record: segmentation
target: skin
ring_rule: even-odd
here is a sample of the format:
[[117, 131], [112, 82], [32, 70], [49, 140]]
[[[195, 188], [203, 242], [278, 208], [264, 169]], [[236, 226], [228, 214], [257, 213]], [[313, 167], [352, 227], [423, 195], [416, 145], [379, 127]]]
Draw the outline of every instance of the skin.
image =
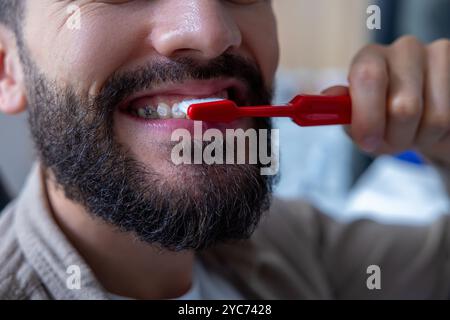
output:
[[[68, 1], [42, 0], [27, 2], [24, 38], [33, 60], [47, 77], [76, 88], [78, 93], [85, 96], [98, 93], [105, 81], [113, 72], [129, 70], [153, 59], [168, 59], [181, 56], [187, 56], [206, 61], [219, 56], [227, 50], [251, 59], [259, 66], [267, 84], [271, 86], [278, 61], [278, 46], [275, 21], [270, 1], [169, 0], [159, 1]], [[346, 129], [356, 144], [366, 151], [374, 153], [390, 153], [415, 148], [429, 158], [450, 166], [450, 42], [446, 38], [426, 45], [412, 37], [406, 36], [389, 46], [369, 45], [361, 50], [354, 59], [349, 72], [350, 87], [336, 87], [327, 89], [324, 94], [332, 95], [350, 92], [353, 103], [353, 124]], [[91, 218], [84, 208], [66, 199], [49, 179], [47, 183], [49, 198], [56, 221], [88, 263], [104, 287], [112, 293], [137, 298], [172, 298], [180, 295], [190, 289], [194, 252], [173, 253], [159, 252], [151, 246], [133, 241], [130, 235], [114, 232], [111, 227]], [[16, 114], [25, 110], [27, 105], [23, 73], [12, 33], [0, 25], [0, 111], [6, 114]], [[144, 164], [152, 161], [152, 146], [136, 136], [126, 124], [117, 121], [115, 129], [120, 139]], [[81, 7], [82, 27], [77, 32], [64, 26], [68, 18], [66, 7], [70, 3]]]

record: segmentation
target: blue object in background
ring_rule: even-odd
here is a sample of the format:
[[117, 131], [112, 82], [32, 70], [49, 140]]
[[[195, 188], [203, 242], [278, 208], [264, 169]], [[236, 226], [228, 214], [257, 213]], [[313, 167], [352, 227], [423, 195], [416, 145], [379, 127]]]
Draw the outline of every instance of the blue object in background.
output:
[[404, 161], [414, 164], [419, 165], [425, 165], [425, 161], [423, 159], [420, 155], [413, 151], [407, 151], [405, 152], [395, 156], [395, 158]]

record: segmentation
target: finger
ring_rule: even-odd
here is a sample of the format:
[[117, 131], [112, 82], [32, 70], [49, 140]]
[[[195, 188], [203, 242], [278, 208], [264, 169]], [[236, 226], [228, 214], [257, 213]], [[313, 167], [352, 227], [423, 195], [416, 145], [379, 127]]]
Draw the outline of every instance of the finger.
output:
[[330, 87], [322, 91], [321, 94], [327, 96], [336, 96], [345, 95], [349, 94], [349, 88], [345, 86], [332, 86], [334, 87]]
[[[346, 86], [332, 86], [334, 87], [330, 87], [322, 91], [321, 94], [327, 96], [333, 96], [348, 95], [349, 93], [349, 88]], [[351, 133], [351, 129], [350, 125], [347, 125], [343, 126], [345, 133], [351, 138], [352, 138]]]
[[387, 112], [386, 142], [395, 149], [406, 149], [412, 146], [418, 129], [423, 110], [424, 72], [424, 52], [423, 47], [414, 37], [404, 37], [395, 43], [390, 50], [389, 55], [389, 80], [390, 78]]
[[388, 82], [388, 75], [387, 62], [385, 56], [385, 49], [377, 45], [371, 45], [362, 50], [355, 58], [350, 69], [349, 77], [350, 87], [350, 93], [352, 100], [352, 114], [351, 135], [357, 144], [366, 152], [374, 152], [382, 142], [385, 130], [386, 118], [386, 101]]
[[430, 146], [442, 139], [450, 129], [450, 41], [446, 39], [435, 42], [427, 47], [426, 75], [425, 86], [425, 96], [424, 113], [416, 139], [416, 144], [419, 148]]

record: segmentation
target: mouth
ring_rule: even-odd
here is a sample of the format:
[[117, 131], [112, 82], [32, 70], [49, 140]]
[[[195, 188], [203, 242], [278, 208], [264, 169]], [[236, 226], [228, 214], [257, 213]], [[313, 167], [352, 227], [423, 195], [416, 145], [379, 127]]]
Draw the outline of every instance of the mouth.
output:
[[[237, 105], [242, 106], [246, 104], [249, 96], [248, 87], [244, 82], [233, 79], [217, 79], [211, 80], [191, 81], [177, 84], [169, 83], [152, 90], [143, 91], [124, 99], [114, 113], [114, 128], [117, 139], [124, 146], [135, 156], [137, 160], [145, 164], [154, 165], [160, 161], [166, 162], [172, 156], [173, 144], [183, 140], [184, 135], [187, 131], [193, 139], [202, 139], [204, 133], [211, 129], [219, 130], [225, 136], [228, 129], [234, 130], [239, 129], [246, 130], [255, 126], [252, 118], [244, 118], [231, 122], [198, 122], [187, 119], [185, 113], [178, 113], [178, 107], [183, 101], [212, 98], [229, 99], [234, 101]], [[183, 132], [183, 138], [179, 134]], [[166, 150], [166, 146], [171, 147]]]
[[183, 120], [187, 118], [186, 112], [180, 107], [184, 101], [202, 99], [224, 99], [233, 100], [237, 105], [241, 105], [245, 104], [246, 88], [242, 82], [232, 79], [226, 80], [218, 79], [216, 80], [192, 81], [179, 84], [168, 84], [154, 90], [139, 93], [125, 100], [119, 107], [120, 112], [142, 121], [159, 121], [175, 119]]

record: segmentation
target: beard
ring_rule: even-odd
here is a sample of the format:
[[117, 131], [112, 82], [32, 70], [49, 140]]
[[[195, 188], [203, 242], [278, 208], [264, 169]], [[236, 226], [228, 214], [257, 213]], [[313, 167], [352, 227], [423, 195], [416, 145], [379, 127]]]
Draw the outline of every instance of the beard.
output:
[[[260, 175], [261, 164], [175, 166], [170, 161], [170, 152], [173, 142], [155, 144], [155, 152], [167, 154], [170, 176], [163, 175], [161, 168], [142, 164], [120, 143], [114, 133], [114, 113], [119, 103], [137, 91], [153, 88], [167, 82], [180, 82], [191, 79], [205, 80], [221, 77], [235, 77], [247, 85], [248, 96], [238, 104], [268, 104], [271, 100], [271, 90], [266, 88], [260, 72], [252, 62], [238, 56], [227, 54], [201, 65], [190, 59], [186, 58], [154, 63], [126, 73], [115, 74], [107, 81], [98, 95], [84, 98], [72, 87], [61, 87], [41, 73], [22, 47], [21, 58], [26, 76], [30, 128], [40, 161], [45, 169], [55, 178], [57, 186], [62, 189], [67, 198], [82, 205], [90, 214], [107, 222], [121, 231], [132, 233], [140, 240], [164, 249], [175, 251], [190, 249], [201, 250], [221, 242], [248, 238], [254, 231], [262, 215], [269, 208], [273, 177]], [[255, 129], [270, 129], [271, 125], [268, 119], [254, 120]]]

